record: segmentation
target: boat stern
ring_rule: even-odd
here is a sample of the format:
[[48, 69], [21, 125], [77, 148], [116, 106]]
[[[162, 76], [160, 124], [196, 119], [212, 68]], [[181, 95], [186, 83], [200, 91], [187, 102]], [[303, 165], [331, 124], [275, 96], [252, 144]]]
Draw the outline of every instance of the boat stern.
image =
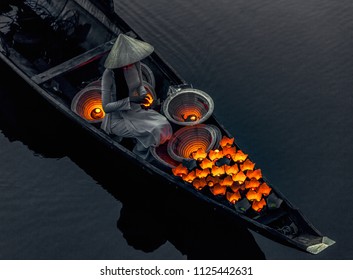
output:
[[317, 254], [321, 252], [330, 246], [336, 243], [335, 241], [325, 236], [323, 238], [322, 236], [321, 242], [311, 245], [306, 248], [306, 251], [312, 254]]

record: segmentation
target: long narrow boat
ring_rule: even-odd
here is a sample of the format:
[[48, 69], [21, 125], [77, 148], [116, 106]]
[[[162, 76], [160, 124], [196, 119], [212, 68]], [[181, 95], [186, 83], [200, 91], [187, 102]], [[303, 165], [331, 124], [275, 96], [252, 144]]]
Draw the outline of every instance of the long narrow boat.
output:
[[126, 139], [119, 139], [104, 132], [100, 127], [104, 114], [101, 104], [100, 79], [104, 69], [104, 61], [119, 34], [123, 33], [136, 39], [143, 40], [114, 10], [109, 1], [79, 0], [56, 1], [52, 0], [3, 1], [0, 7], [1, 16], [0, 35], [1, 44], [0, 56], [3, 61], [42, 96], [46, 100], [67, 117], [78, 124], [114, 152], [123, 156], [155, 176], [160, 176], [168, 184], [184, 190], [192, 195], [233, 216], [235, 221], [277, 242], [313, 254], [319, 253], [335, 242], [318, 231], [295, 206], [290, 203], [282, 193], [263, 177], [261, 171], [250, 158], [236, 143], [233, 137], [216, 118], [213, 112], [214, 104], [210, 95], [191, 86], [162, 59], [156, 50], [142, 61], [142, 71], [144, 80], [153, 87], [153, 97], [161, 104], [156, 108], [169, 119], [173, 128], [173, 137], [166, 143], [151, 150], [152, 157], [148, 160], [144, 160], [132, 153], [133, 141]]

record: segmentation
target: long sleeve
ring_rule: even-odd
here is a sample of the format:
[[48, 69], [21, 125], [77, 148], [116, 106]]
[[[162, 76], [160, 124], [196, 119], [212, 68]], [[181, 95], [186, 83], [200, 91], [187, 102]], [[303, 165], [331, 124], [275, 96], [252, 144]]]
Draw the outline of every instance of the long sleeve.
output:
[[110, 113], [115, 111], [124, 110], [130, 110], [131, 108], [130, 101], [129, 97], [124, 98], [116, 101], [112, 101], [112, 96], [117, 93], [115, 93], [116, 88], [114, 82], [114, 74], [112, 70], [106, 69], [103, 74], [102, 79], [102, 84], [101, 88], [102, 92], [102, 103], [103, 109], [106, 113]]

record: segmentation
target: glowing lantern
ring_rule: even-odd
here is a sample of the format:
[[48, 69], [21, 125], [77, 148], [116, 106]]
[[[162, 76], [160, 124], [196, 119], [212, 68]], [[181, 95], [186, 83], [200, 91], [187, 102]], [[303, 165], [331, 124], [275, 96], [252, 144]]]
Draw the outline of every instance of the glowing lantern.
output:
[[268, 196], [270, 193], [272, 189], [272, 188], [267, 185], [266, 183], [262, 183], [258, 189], [258, 192], [263, 194], [264, 196]]
[[249, 155], [242, 152], [244, 151], [238, 150], [235, 155], [232, 156], [233, 161], [238, 162], [240, 163], [245, 161], [248, 156]]
[[193, 170], [185, 176], [184, 175], [183, 180], [187, 182], [192, 183], [192, 182], [196, 177], [196, 175], [195, 170]]
[[192, 158], [196, 160], [200, 161], [206, 158], [207, 156], [207, 154], [203, 148], [198, 148], [197, 151], [193, 152], [192, 154]]
[[224, 148], [223, 146], [222, 153], [223, 151], [223, 156], [228, 157], [226, 158], [230, 158], [236, 154], [236, 147], [232, 146], [234, 147], [230, 147], [226, 146]]
[[101, 119], [104, 115], [104, 113], [102, 109], [98, 107], [96, 108], [94, 108], [91, 112], [91, 114], [90, 114], [93, 119]]
[[241, 197], [241, 196], [239, 192], [240, 191], [235, 191], [237, 192], [232, 193], [234, 192], [227, 192], [226, 195], [227, 200], [233, 204], [235, 204]]
[[94, 123], [101, 122], [105, 115], [102, 105], [101, 96], [101, 81], [97, 80], [89, 84], [75, 95], [72, 100], [71, 105], [71, 110], [84, 119], [89, 122]]
[[210, 175], [206, 177], [207, 184], [209, 187], [213, 187], [215, 185], [220, 183], [220, 181], [219, 177], [214, 177]]
[[257, 200], [255, 201], [260, 201], [262, 197], [262, 194], [257, 192], [253, 190], [249, 190], [246, 194], [246, 198], [250, 201]]
[[198, 190], [202, 190], [206, 185], [207, 187], [207, 182], [205, 178], [195, 178], [193, 182], [192, 183], [194, 187]]
[[189, 172], [187, 168], [181, 164], [178, 165], [178, 166], [172, 169], [173, 174], [176, 176], [182, 177], [188, 174]]
[[210, 150], [208, 156], [210, 159], [210, 160], [214, 161], [219, 159], [223, 157], [223, 152], [220, 150], [216, 149], [214, 150]]
[[223, 136], [221, 140], [220, 141], [220, 145], [221, 147], [232, 146], [234, 142], [234, 137], [232, 138], [226, 137], [228, 136]]
[[228, 165], [224, 165], [225, 169], [225, 173], [228, 175], [234, 175], [238, 173], [239, 171], [238, 165], [236, 164], [230, 166]]
[[245, 184], [245, 188], [248, 189], [257, 189], [255, 188], [259, 187], [260, 183], [257, 179], [253, 178], [249, 181], [246, 181]]
[[212, 168], [213, 164], [214, 165], [212, 161], [207, 158], [206, 158], [202, 160], [199, 165], [201, 165], [199, 166], [203, 169], [209, 168]]
[[239, 172], [231, 177], [234, 179], [232, 180], [241, 184], [245, 181], [247, 177], [246, 176], [241, 170], [240, 172]]
[[219, 166], [219, 167], [214, 165], [211, 170], [212, 175], [215, 176], [220, 176], [224, 174], [225, 173], [225, 169], [224, 166]]
[[266, 203], [265, 199], [261, 199], [261, 201], [257, 202], [259, 201], [254, 201], [253, 200], [252, 207], [256, 212], [260, 212], [266, 205]]
[[226, 186], [223, 186], [219, 184], [215, 184], [211, 189], [210, 187], [210, 191], [215, 195], [225, 195], [226, 193]]
[[220, 184], [224, 186], [232, 186], [234, 182], [231, 176], [227, 176], [222, 180], [221, 180]]
[[234, 184], [229, 187], [234, 191], [232, 192], [236, 192], [241, 190], [245, 190], [245, 185], [243, 184], [239, 184], [235, 182]]
[[254, 163], [248, 159], [241, 165], [240, 164], [240, 168], [242, 171], [253, 170], [255, 166], [255, 163]]
[[199, 116], [195, 114], [192, 113], [187, 115], [186, 114], [182, 114], [182, 118], [183, 118], [185, 122], [194, 122], [198, 120], [199, 118], [200, 120], [200, 116]]
[[[153, 100], [153, 96], [149, 91], [146, 95], [145, 103], [142, 103], [141, 106], [142, 108], [146, 109], [150, 107], [153, 103], [154, 99]], [[146, 90], [150, 90], [146, 87], [145, 86]]]
[[254, 170], [248, 170], [246, 173], [246, 174], [249, 179], [254, 178], [258, 180], [262, 178], [262, 174], [261, 169], [258, 169]]
[[201, 170], [199, 169], [194, 170], [196, 171], [196, 177], [201, 178], [203, 178], [208, 177], [206, 176], [210, 174], [210, 169], [201, 169]]

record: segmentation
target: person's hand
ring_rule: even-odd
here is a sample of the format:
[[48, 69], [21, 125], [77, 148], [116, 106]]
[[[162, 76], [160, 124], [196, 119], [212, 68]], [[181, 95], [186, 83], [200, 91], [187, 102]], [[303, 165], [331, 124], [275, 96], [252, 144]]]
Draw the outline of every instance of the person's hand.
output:
[[135, 96], [131, 96], [130, 98], [130, 102], [140, 104], [146, 103], [148, 102], [147, 95], [148, 94], [142, 94], [144, 95]]

